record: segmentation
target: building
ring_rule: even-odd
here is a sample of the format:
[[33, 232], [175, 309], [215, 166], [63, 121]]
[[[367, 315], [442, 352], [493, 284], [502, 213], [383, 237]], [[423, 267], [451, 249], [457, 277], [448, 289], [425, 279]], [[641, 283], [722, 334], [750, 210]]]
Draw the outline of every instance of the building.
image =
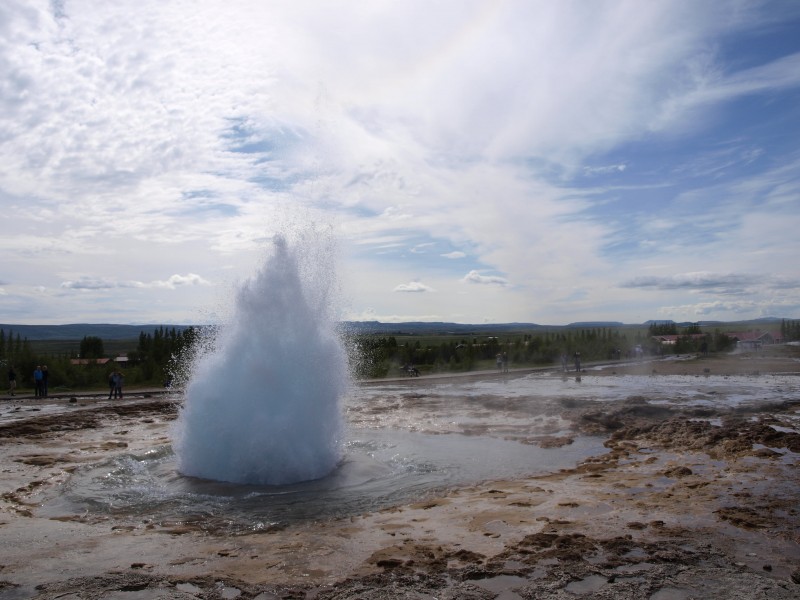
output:
[[760, 350], [763, 346], [783, 343], [783, 336], [778, 332], [768, 332], [756, 330], [748, 332], [737, 332], [725, 334], [730, 338], [736, 342], [737, 349], [742, 350]]
[[112, 359], [106, 358], [95, 358], [89, 359], [83, 358], [76, 358], [74, 359], [70, 359], [70, 364], [75, 365], [79, 365], [83, 366], [90, 365], [105, 365]]
[[704, 340], [707, 334], [699, 333], [683, 335], [678, 334], [660, 335], [652, 336], [652, 339], [662, 345], [670, 346], [671, 345], [676, 345], [679, 339], [684, 339], [688, 338], [693, 341]]

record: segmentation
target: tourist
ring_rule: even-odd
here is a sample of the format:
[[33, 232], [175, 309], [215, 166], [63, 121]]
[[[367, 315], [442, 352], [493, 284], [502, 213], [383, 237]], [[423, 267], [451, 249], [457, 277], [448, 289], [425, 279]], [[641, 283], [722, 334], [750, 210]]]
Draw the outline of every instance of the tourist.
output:
[[17, 383], [16, 380], [16, 373], [13, 365], [10, 365], [8, 371], [9, 391], [8, 393], [12, 396], [16, 395], [14, 391]]
[[39, 397], [43, 396], [43, 373], [40, 365], [37, 365], [33, 377], [34, 381], [34, 385], [35, 397]]
[[576, 372], [580, 372], [581, 370], [580, 352], [575, 352], [574, 356], [575, 370]]
[[111, 399], [114, 394], [116, 390], [116, 372], [111, 372], [108, 379], [109, 387], [109, 392], [108, 399]]
[[47, 398], [48, 394], [48, 381], [49, 375], [48, 368], [45, 364], [42, 368], [42, 396]]
[[503, 352], [502, 357], [502, 369], [504, 373], [508, 373], [508, 357], [507, 352]]
[[124, 378], [122, 373], [118, 371], [116, 372], [115, 389], [115, 395], [114, 393], [115, 398], [123, 399], [122, 387]]

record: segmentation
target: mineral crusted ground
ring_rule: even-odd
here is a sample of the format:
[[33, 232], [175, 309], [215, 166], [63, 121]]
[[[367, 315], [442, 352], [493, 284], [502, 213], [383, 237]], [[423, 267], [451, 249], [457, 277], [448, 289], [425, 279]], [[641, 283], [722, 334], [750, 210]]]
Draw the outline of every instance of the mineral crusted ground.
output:
[[[345, 519], [300, 523], [233, 537], [200, 520], [162, 521], [143, 515], [136, 521], [89, 513], [46, 516], [40, 508], [81, 467], [121, 453], [136, 453], [169, 441], [169, 422], [175, 418], [179, 399], [135, 394], [116, 404], [90, 397], [63, 398], [58, 409], [45, 410], [34, 400], [6, 399], [0, 432], [0, 598], [200, 598], [385, 599], [594, 598], [635, 599], [744, 598], [785, 599], [800, 597], [800, 523], [798, 518], [800, 438], [800, 396], [785, 393], [780, 400], [712, 407], [653, 403], [646, 397], [624, 397], [602, 402], [561, 402], [559, 416], [570, 423], [574, 434], [604, 435], [607, 451], [568, 469], [520, 479], [480, 482], [390, 508]], [[608, 367], [582, 376], [622, 377], [636, 373], [659, 379], [666, 395], [673, 377], [717, 377], [723, 385], [729, 375], [764, 378], [800, 376], [800, 357], [789, 347], [778, 352]], [[559, 445], [571, 443], [564, 435], [534, 443]], [[402, 403], [389, 402], [380, 410], [403, 411]], [[425, 410], [424, 399], [417, 398], [416, 411]], [[417, 378], [401, 385], [421, 386]]]

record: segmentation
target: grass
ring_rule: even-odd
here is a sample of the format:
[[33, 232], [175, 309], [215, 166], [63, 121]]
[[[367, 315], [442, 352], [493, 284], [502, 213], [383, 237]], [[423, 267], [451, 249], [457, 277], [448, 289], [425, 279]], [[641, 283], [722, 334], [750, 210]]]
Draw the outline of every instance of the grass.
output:
[[[33, 353], [39, 355], [61, 356], [65, 355], [72, 356], [77, 356], [79, 353], [81, 340], [30, 340], [29, 344]], [[103, 340], [104, 354], [109, 357], [118, 356], [122, 354], [127, 354], [136, 351], [139, 342], [137, 338], [127, 340]]]

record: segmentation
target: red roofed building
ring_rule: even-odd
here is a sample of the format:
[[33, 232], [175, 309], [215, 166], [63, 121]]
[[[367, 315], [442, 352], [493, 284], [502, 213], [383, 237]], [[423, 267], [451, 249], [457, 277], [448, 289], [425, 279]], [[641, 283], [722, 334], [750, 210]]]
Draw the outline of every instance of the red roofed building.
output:
[[757, 329], [757, 331], [728, 333], [727, 336], [736, 341], [737, 349], [748, 350], [756, 350], [761, 348], [762, 346], [783, 343], [783, 336], [778, 332], [763, 332]]
[[91, 365], [89, 364], [103, 365], [107, 364], [111, 359], [107, 358], [85, 359], [77, 358], [75, 359], [70, 359], [70, 364], [75, 365]]

